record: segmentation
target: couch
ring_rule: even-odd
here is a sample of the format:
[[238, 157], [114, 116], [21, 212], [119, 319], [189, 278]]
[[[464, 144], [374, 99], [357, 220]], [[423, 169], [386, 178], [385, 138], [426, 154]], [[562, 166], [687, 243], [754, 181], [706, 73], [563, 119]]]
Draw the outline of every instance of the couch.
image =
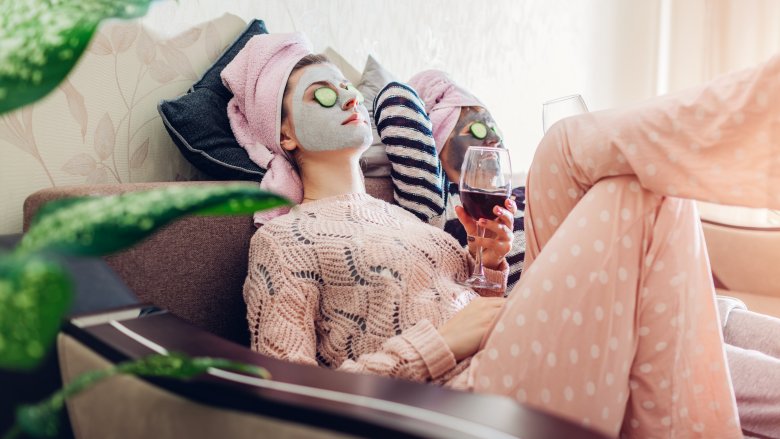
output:
[[[130, 437], [367, 437], [461, 437], [596, 438], [601, 436], [563, 420], [520, 405], [506, 397], [474, 394], [382, 377], [351, 374], [279, 361], [250, 351], [241, 289], [247, 270], [248, 244], [255, 229], [250, 217], [190, 217], [172, 224], [133, 248], [106, 258], [106, 264], [136, 294], [137, 302], [116, 307], [102, 307], [69, 318], [56, 344], [63, 382], [69, 382], [80, 373], [157, 352], [178, 351], [193, 355], [223, 357], [260, 365], [269, 370], [274, 379], [267, 381], [216, 371], [190, 382], [125, 377], [113, 378], [66, 402], [74, 435], [79, 438]], [[174, 184], [225, 184], [218, 182], [189, 182], [74, 186], [41, 190], [27, 198], [24, 205], [25, 230], [35, 212], [47, 201], [71, 196], [112, 194]], [[388, 178], [367, 178], [366, 189], [377, 197], [388, 198], [391, 193]]]

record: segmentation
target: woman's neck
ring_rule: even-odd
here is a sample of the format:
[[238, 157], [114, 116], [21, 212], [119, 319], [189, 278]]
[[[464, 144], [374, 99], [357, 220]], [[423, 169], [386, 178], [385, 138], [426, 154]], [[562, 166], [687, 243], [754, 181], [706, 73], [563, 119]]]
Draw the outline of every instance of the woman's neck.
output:
[[318, 154], [314, 153], [300, 161], [304, 202], [316, 200], [328, 197], [352, 193], [365, 193], [365, 187], [362, 173], [359, 163], [359, 155], [351, 155], [347, 158], [339, 154]]

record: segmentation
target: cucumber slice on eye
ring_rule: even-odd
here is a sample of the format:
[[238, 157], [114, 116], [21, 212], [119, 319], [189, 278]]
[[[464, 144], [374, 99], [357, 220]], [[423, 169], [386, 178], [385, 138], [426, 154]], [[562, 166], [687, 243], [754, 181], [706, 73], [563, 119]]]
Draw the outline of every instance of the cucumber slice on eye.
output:
[[337, 93], [332, 89], [328, 87], [321, 87], [315, 90], [314, 95], [315, 100], [322, 106], [328, 108], [334, 106], [337, 100]]
[[354, 86], [352, 84], [348, 84], [346, 89], [355, 93], [359, 104], [363, 103], [365, 99], [361, 92]]
[[485, 124], [481, 122], [473, 122], [470, 127], [470, 132], [476, 139], [481, 140], [485, 139], [487, 135], [487, 128]]

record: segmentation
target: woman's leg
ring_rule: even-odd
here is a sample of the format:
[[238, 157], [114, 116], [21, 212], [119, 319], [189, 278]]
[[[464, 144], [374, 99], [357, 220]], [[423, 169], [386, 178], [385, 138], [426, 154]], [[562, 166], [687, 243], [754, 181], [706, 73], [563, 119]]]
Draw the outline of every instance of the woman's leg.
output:
[[[654, 99], [628, 109], [587, 114], [559, 122], [540, 143], [528, 178], [526, 216], [526, 270], [477, 361], [477, 389], [504, 393], [596, 426], [616, 433], [625, 405], [618, 399], [629, 398], [625, 430], [646, 435], [674, 431], [713, 437], [739, 437], [729, 378], [725, 368], [706, 251], [694, 207], [675, 198], [662, 198], [652, 210], [646, 195], [627, 200], [623, 195], [641, 187], [658, 194], [758, 207], [780, 208], [780, 141], [780, 56], [759, 67], [722, 77], [707, 85], [680, 94]], [[599, 323], [580, 329], [587, 307]], [[618, 229], [638, 216], [649, 218], [641, 226]], [[535, 318], [534, 324], [501, 336], [513, 322], [523, 325]], [[628, 176], [637, 180], [619, 184], [606, 179], [611, 176]], [[633, 318], [630, 324], [611, 311], [618, 308]], [[586, 379], [584, 399], [574, 386]], [[590, 206], [581, 206], [583, 194], [588, 193]], [[614, 351], [614, 358], [604, 359], [604, 352]], [[592, 281], [605, 279], [601, 288]], [[570, 362], [565, 362], [567, 343]], [[633, 281], [621, 287], [622, 279]]]
[[597, 183], [562, 222], [533, 265], [523, 274], [485, 345], [474, 360], [475, 390], [508, 395], [528, 404], [616, 436], [622, 426], [627, 434], [638, 437], [661, 437], [673, 430], [681, 436], [699, 434], [708, 437], [739, 437], [739, 430], [712, 296], [705, 293], [712, 286], [700, 226], [693, 202], [659, 196], [642, 189], [633, 177], [615, 177]]
[[758, 351], [744, 349], [727, 343], [726, 348], [729, 367], [732, 372], [732, 379], [736, 394], [739, 415], [743, 430], [748, 434], [769, 438], [780, 438], [780, 373], [780, 359], [766, 355]]
[[[728, 320], [723, 330], [725, 342], [744, 349], [757, 351], [780, 360], [780, 319], [770, 316], [740, 309], [733, 309], [729, 314]], [[775, 386], [780, 389], [780, 380]], [[777, 403], [780, 407], [780, 398]]]

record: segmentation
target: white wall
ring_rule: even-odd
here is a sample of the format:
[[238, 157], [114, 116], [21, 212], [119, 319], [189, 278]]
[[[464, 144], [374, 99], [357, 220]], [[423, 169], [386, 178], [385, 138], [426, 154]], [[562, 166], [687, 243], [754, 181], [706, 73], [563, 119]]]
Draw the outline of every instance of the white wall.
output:
[[456, 0], [406, 0], [384, 1], [348, 0], [269, 0], [265, 1], [245, 0], [178, 0], [156, 4], [146, 21], [171, 34], [229, 11], [247, 20], [256, 17], [264, 20], [270, 32], [304, 31], [320, 51], [330, 45], [361, 71], [368, 54], [372, 54], [403, 81], [423, 69], [436, 68], [445, 70], [484, 101], [501, 127], [512, 154], [515, 171], [526, 169], [541, 135], [541, 103], [547, 100], [571, 93], [581, 93], [591, 109], [613, 107], [650, 96], [654, 94], [658, 0], [498, 0], [487, 2]]

